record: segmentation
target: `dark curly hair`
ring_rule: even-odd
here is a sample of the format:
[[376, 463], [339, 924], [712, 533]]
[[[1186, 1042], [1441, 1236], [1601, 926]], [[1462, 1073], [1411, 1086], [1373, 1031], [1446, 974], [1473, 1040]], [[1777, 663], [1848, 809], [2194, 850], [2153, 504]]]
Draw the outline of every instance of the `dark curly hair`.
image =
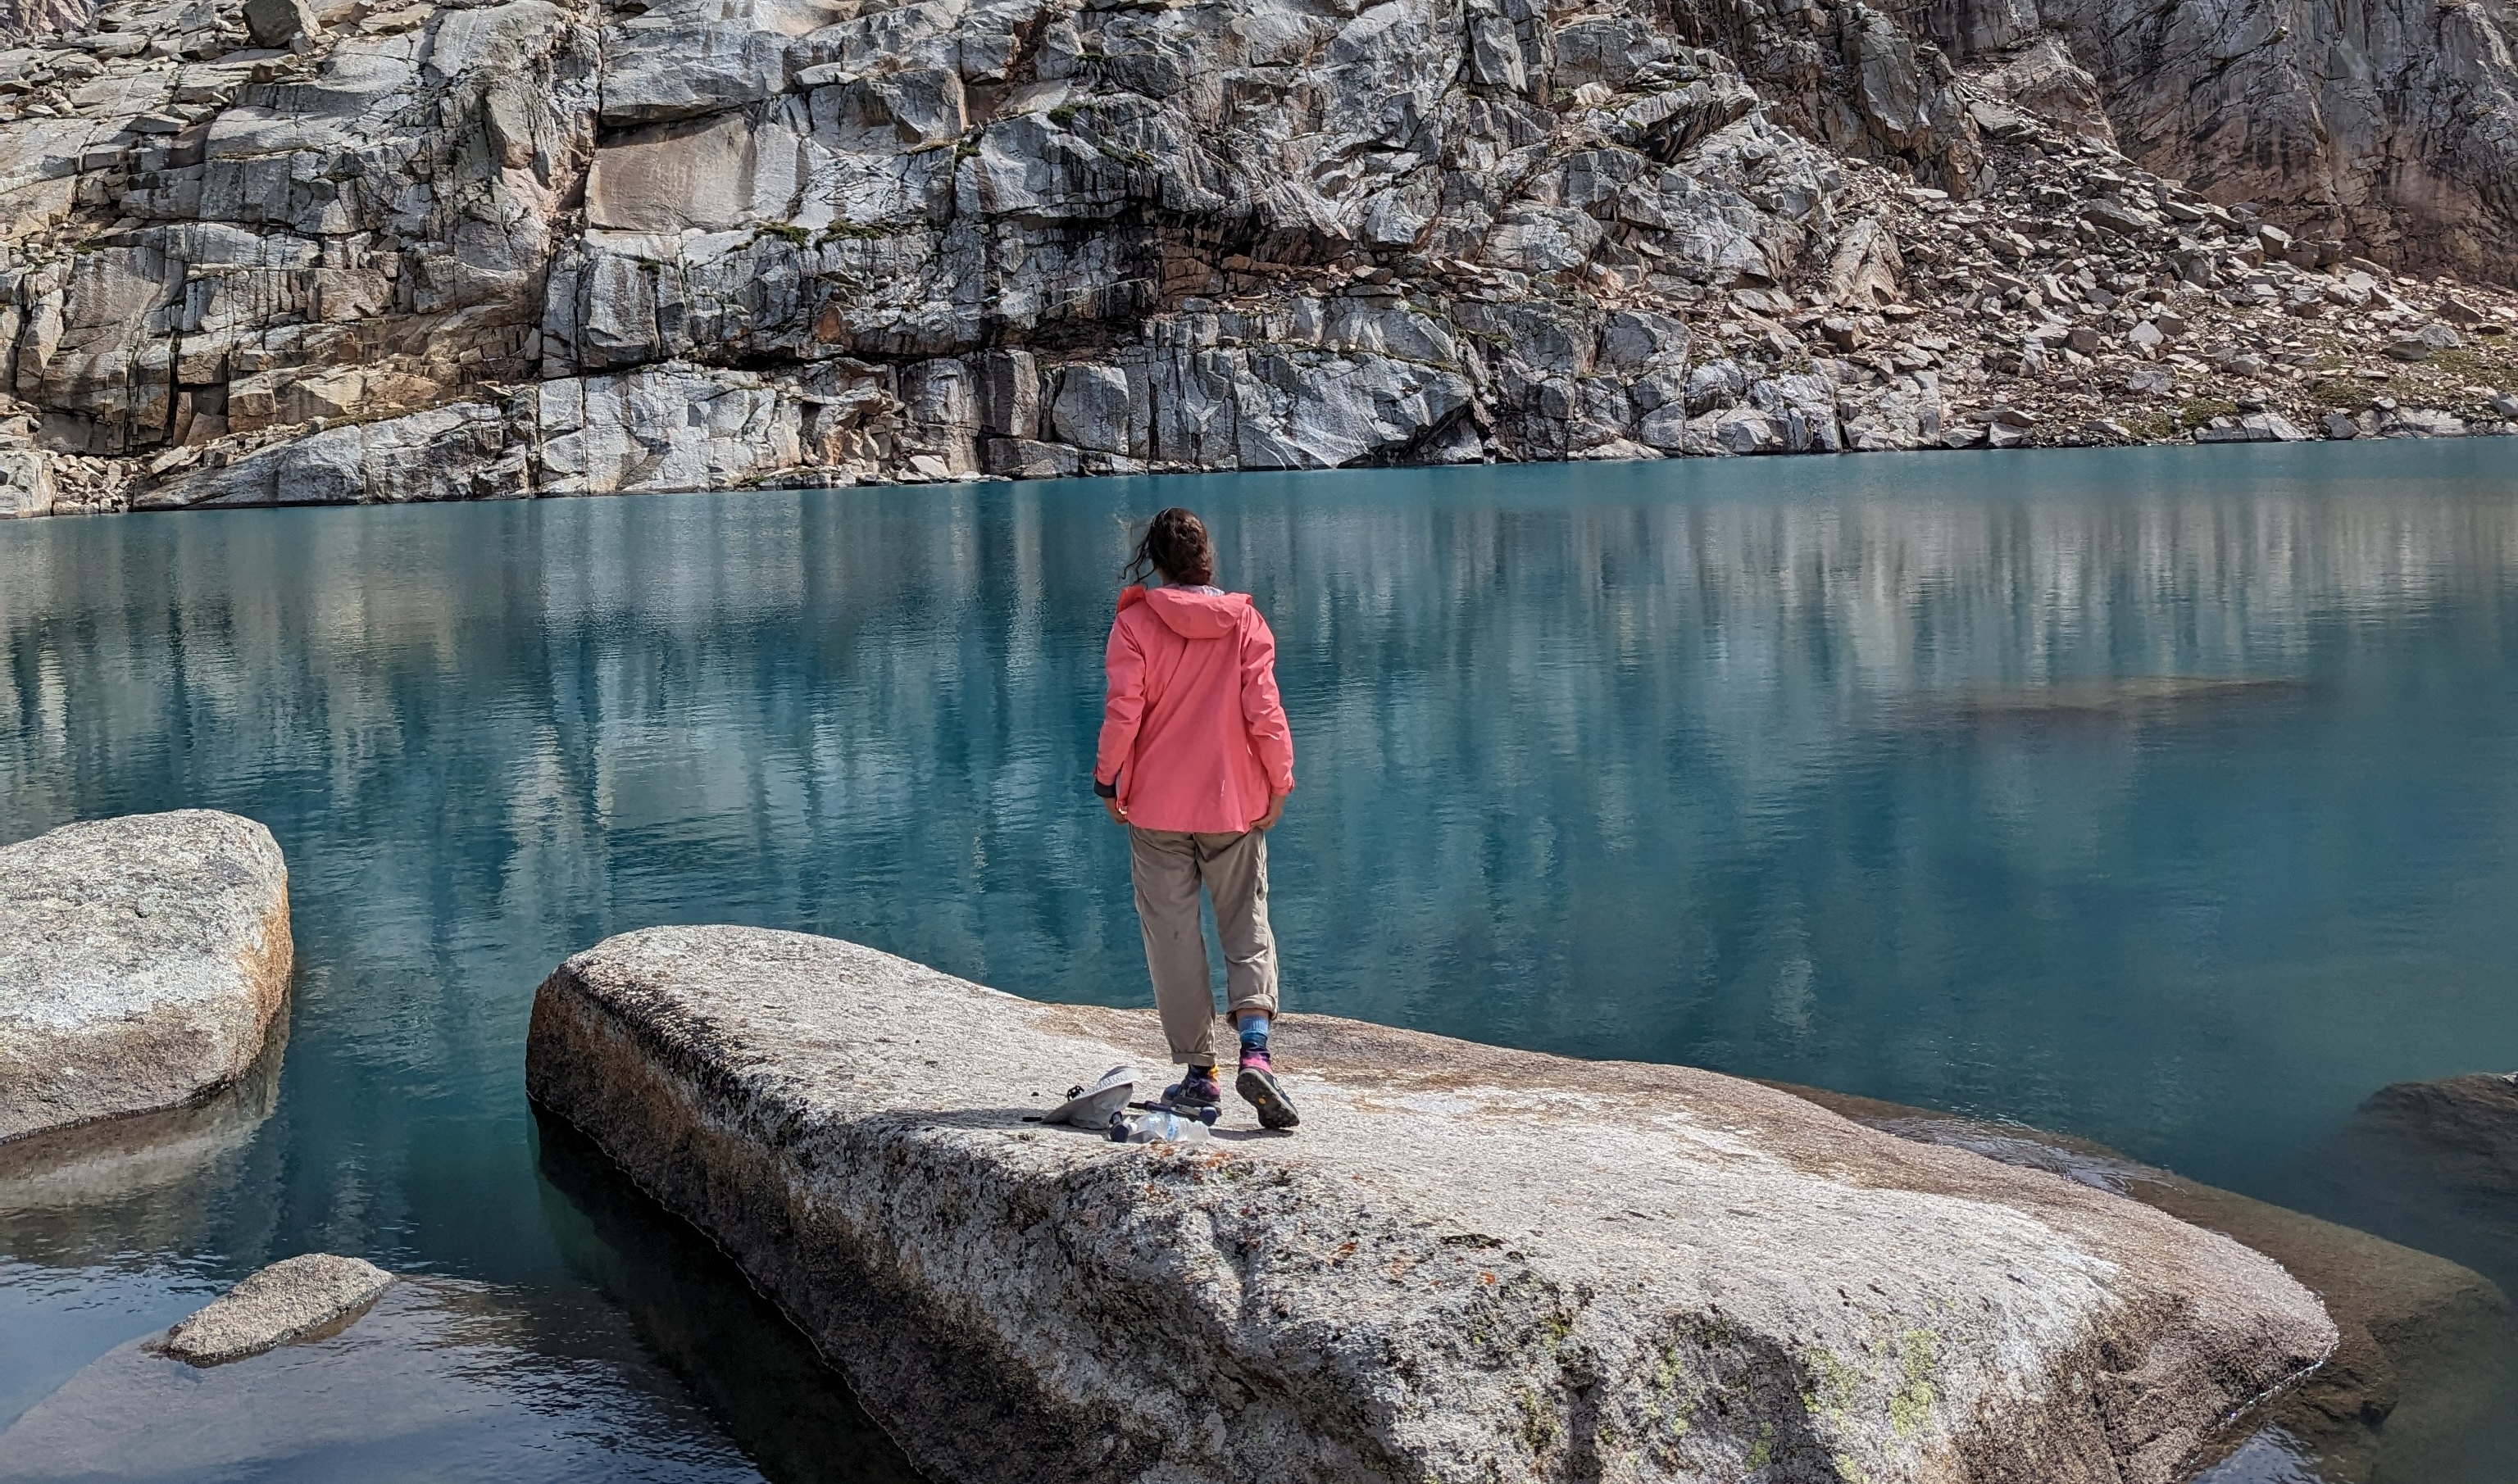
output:
[[1167, 584], [1189, 586], [1210, 585], [1214, 574], [1214, 550], [1209, 533], [1200, 519], [1185, 508], [1171, 507], [1158, 512], [1148, 525], [1122, 573], [1124, 580], [1141, 583], [1150, 572], [1158, 573]]

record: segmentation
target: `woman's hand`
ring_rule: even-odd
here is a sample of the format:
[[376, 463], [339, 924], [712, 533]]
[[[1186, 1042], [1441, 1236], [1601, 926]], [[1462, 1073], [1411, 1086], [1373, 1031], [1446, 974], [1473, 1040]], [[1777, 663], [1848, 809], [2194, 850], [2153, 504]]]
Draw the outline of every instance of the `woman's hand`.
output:
[[1126, 811], [1116, 797], [1105, 796], [1101, 801], [1112, 823], [1123, 826], [1128, 823]]
[[1278, 824], [1283, 816], [1287, 794], [1272, 794], [1267, 811], [1250, 827], [1255, 830], [1266, 831]]

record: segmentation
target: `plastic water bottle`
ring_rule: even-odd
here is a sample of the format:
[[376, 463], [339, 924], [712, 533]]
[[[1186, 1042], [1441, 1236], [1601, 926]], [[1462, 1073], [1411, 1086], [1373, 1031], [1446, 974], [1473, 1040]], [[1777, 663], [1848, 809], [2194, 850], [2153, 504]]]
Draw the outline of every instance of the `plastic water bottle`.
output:
[[1139, 1144], [1165, 1142], [1198, 1142], [1209, 1137], [1207, 1125], [1198, 1120], [1164, 1111], [1143, 1111], [1115, 1113], [1108, 1127], [1111, 1141]]

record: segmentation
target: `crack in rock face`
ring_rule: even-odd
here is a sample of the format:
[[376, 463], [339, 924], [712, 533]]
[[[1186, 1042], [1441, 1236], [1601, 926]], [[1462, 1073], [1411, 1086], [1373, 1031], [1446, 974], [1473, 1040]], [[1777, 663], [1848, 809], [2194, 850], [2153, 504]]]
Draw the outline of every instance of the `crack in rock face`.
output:
[[0, 1142], [104, 1119], [182, 1108], [239, 1080], [254, 1065], [286, 999], [292, 963], [284, 861], [269, 830], [252, 821], [215, 811], [188, 810], [68, 825], [0, 850]]
[[[2062, 1177], [1888, 1136], [1781, 1092], [1692, 1069], [1578, 1062], [1314, 1017], [1283, 1022], [1281, 1068], [1305, 1113], [1299, 1134], [1266, 1133], [1241, 1109], [1198, 1144], [1135, 1146], [1031, 1122], [1091, 1070], [1159, 1052], [1148, 1016], [1025, 1001], [840, 941], [747, 928], [660, 928], [619, 937], [569, 960], [538, 992], [527, 1067], [530, 1093], [726, 1251], [849, 1377], [865, 1405], [921, 1466], [946, 1478], [1626, 1479], [1771, 1476], [1840, 1480], [2171, 1480], [2232, 1416], [2323, 1359], [2337, 1335], [2321, 1302], [2265, 1256], [2135, 1203]], [[999, 1093], [970, 1093], [975, 1054]]]
[[1394, 0], [1368, 8], [1250, 0], [1113, 6], [1065, 0], [512, 0], [488, 6], [372, 0], [8, 0], [0, 6], [0, 517], [133, 508], [390, 501], [985, 477], [2135, 443], [2470, 436], [2518, 423], [2518, 84], [2500, 7], [2414, 0], [2297, 17], [2263, 0], [1736, 10], [1694, 0]]

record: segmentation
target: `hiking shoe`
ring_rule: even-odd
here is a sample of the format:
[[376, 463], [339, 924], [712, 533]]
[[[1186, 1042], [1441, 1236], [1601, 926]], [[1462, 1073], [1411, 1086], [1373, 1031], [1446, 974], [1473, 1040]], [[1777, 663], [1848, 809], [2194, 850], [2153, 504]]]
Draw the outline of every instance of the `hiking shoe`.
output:
[[1166, 1107], [1193, 1112], [1221, 1107], [1221, 1089], [1212, 1068], [1204, 1069], [1191, 1069], [1182, 1081], [1166, 1087], [1158, 1101]]
[[1252, 1051], [1242, 1056], [1237, 1081], [1237, 1092], [1256, 1109], [1262, 1126], [1273, 1129], [1289, 1129], [1299, 1125], [1300, 1118], [1292, 1102], [1273, 1073], [1273, 1066], [1266, 1051]]

